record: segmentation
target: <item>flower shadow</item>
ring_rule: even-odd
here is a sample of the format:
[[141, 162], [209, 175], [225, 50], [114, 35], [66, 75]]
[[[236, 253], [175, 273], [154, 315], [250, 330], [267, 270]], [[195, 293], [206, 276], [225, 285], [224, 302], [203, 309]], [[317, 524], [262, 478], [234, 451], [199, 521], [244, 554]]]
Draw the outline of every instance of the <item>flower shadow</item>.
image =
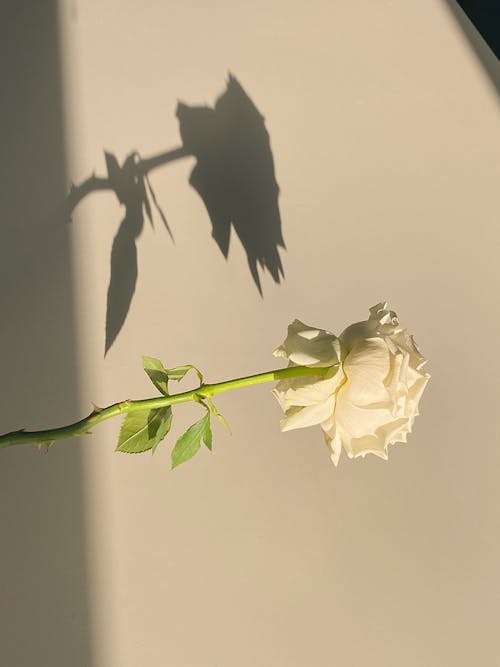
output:
[[284, 275], [278, 248], [285, 248], [281, 227], [281, 219], [278, 202], [279, 188], [275, 177], [274, 164], [268, 132], [265, 127], [264, 118], [234, 76], [229, 75], [226, 92], [218, 98], [213, 109], [209, 107], [191, 107], [179, 102], [177, 112], [183, 144], [188, 152], [196, 157], [197, 163], [190, 176], [190, 183], [203, 200], [212, 224], [212, 236], [226, 259], [228, 257], [231, 227], [233, 227], [245, 250], [250, 271], [260, 294], [262, 290], [258, 269], [268, 270], [277, 284]]
[[277, 284], [285, 276], [278, 248], [285, 249], [278, 201], [279, 189], [275, 176], [273, 155], [263, 117], [235, 77], [230, 73], [226, 88], [213, 107], [179, 104], [176, 110], [183, 146], [143, 159], [135, 151], [129, 154], [121, 166], [114, 154], [105, 151], [107, 176], [101, 177], [93, 174], [78, 186], [72, 186], [67, 199], [68, 218], [79, 202], [94, 191], [112, 190], [126, 211], [113, 241], [106, 313], [105, 356], [120, 332], [128, 314], [138, 278], [137, 241], [143, 230], [145, 215], [153, 225], [152, 208], [155, 207], [172, 239], [172, 232], [148, 179], [149, 171], [188, 156], [194, 156], [197, 161], [188, 181], [204, 201], [212, 226], [212, 236], [227, 260], [232, 227], [242, 243], [253, 280], [262, 297], [262, 291], [259, 270], [268, 271]]

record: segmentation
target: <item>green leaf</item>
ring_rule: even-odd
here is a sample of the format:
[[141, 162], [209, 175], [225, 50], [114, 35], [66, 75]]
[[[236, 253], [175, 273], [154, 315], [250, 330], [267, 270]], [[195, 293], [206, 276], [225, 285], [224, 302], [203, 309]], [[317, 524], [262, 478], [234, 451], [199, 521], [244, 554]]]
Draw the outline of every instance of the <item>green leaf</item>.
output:
[[167, 370], [168, 378], [174, 380], [178, 381], [182, 380], [188, 371], [192, 369], [195, 370], [200, 382], [200, 386], [203, 382], [203, 376], [201, 371], [191, 364], [180, 366]]
[[151, 449], [153, 455], [161, 441], [165, 438], [171, 427], [173, 415], [171, 406], [165, 406], [167, 407], [152, 409], [150, 412], [148, 422], [148, 436], [153, 443]]
[[212, 451], [212, 432], [210, 422], [210, 416], [207, 412], [207, 415], [205, 415], [206, 423], [205, 430], [203, 436], [204, 443], [209, 450]]
[[172, 420], [172, 410], [170, 406], [166, 406], [159, 408], [129, 413], [124, 418], [120, 432], [116, 450], [125, 453], [141, 453], [150, 450], [154, 451], [163, 438], [166, 436], [170, 429]]
[[200, 449], [202, 438], [208, 448], [212, 450], [212, 434], [210, 426], [210, 415], [208, 411], [203, 418], [191, 426], [178, 440], [172, 452], [171, 458], [172, 464], [172, 469], [192, 458]]
[[168, 395], [168, 381], [169, 377], [167, 369], [165, 369], [161, 361], [155, 358], [147, 356], [142, 357], [143, 368], [156, 388], [164, 395]]
[[210, 410], [217, 418], [231, 435], [231, 430], [229, 424], [225, 418], [217, 409], [210, 397], [206, 397], [205, 400]]
[[194, 370], [199, 378], [200, 386], [203, 382], [203, 376], [200, 370], [190, 364], [180, 366], [167, 370], [159, 359], [143, 355], [142, 360], [144, 369], [155, 386], [164, 396], [168, 395], [168, 380], [181, 381], [190, 370]]

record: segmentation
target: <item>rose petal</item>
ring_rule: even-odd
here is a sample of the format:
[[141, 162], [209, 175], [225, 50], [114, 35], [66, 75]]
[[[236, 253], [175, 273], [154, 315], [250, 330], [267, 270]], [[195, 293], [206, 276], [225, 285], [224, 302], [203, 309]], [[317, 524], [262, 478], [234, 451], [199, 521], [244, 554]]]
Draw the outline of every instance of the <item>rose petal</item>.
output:
[[340, 344], [337, 337], [328, 331], [316, 328], [310, 327], [298, 320], [294, 320], [288, 328], [288, 334], [283, 344], [276, 349], [273, 354], [279, 357], [285, 358], [297, 365], [317, 366], [330, 366], [340, 362]]
[[334, 402], [334, 397], [319, 404], [305, 407], [293, 407], [287, 410], [285, 414], [285, 418], [281, 420], [280, 425], [282, 431], [286, 431], [290, 430], [319, 424], [325, 420], [333, 410], [332, 405]]
[[379, 428], [384, 425], [394, 420], [390, 408], [390, 404], [386, 407], [367, 409], [354, 404], [350, 401], [344, 398], [342, 394], [343, 390], [342, 388], [337, 398], [335, 413], [336, 422], [344, 432], [348, 433], [351, 437], [358, 438], [367, 435], [374, 435]]
[[345, 377], [342, 369], [338, 368], [332, 371], [333, 377], [306, 383], [301, 386], [291, 386], [285, 393], [284, 399], [286, 407], [295, 406], [310, 406], [324, 401], [333, 395]]
[[389, 373], [390, 367], [389, 355], [387, 346], [382, 338], [369, 338], [356, 342], [344, 361], [343, 368], [348, 380], [342, 394], [350, 401], [359, 405], [367, 405], [389, 400], [389, 394], [384, 382]]

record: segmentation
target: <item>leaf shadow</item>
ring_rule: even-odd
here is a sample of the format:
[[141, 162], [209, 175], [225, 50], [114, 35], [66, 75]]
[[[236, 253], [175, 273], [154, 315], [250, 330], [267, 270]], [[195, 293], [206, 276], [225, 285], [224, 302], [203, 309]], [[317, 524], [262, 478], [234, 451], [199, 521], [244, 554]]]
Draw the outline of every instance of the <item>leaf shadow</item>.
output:
[[136, 286], [138, 274], [137, 251], [136, 242], [143, 229], [145, 213], [152, 225], [153, 223], [151, 207], [146, 186], [146, 182], [151, 196], [169, 233], [171, 234], [165, 215], [157, 203], [152, 189], [145, 176], [141, 177], [137, 169], [138, 156], [136, 152], [129, 154], [121, 168], [115, 156], [110, 153], [105, 153], [109, 182], [119, 201], [125, 208], [125, 215], [113, 240], [110, 267], [110, 281], [108, 285], [105, 335], [105, 356], [109, 350], [119, 333], [126, 319]]

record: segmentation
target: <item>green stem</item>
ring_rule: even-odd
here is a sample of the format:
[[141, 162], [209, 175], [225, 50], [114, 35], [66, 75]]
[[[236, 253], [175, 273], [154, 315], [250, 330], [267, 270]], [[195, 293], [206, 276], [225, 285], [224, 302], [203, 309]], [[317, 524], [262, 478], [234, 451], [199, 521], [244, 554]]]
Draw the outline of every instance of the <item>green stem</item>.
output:
[[257, 384], [271, 382], [289, 378], [313, 375], [320, 376], [326, 375], [331, 367], [317, 367], [293, 366], [286, 368], [280, 369], [218, 383], [204, 384], [195, 389], [177, 394], [139, 400], [127, 400], [113, 404], [103, 409], [97, 408], [85, 418], [72, 424], [59, 428], [35, 431], [19, 430], [0, 436], [0, 448], [21, 444], [40, 443], [50, 443], [54, 441], [88, 433], [92, 427], [108, 419], [122, 414], [162, 407], [207, 398], [226, 391]]

